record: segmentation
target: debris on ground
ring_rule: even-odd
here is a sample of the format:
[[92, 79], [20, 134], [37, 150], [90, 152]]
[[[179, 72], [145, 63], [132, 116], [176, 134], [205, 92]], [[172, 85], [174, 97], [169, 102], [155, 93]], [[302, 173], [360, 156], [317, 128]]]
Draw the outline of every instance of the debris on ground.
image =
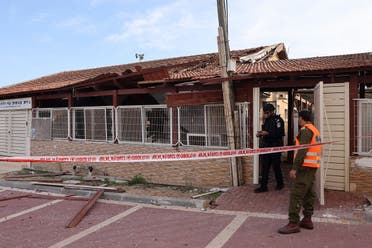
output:
[[114, 187], [102, 187], [98, 186], [82, 185], [73, 184], [57, 183], [50, 183], [36, 182], [32, 182], [30, 183], [36, 185], [53, 186], [62, 187], [66, 188], [81, 189], [90, 189], [99, 190], [114, 191], [118, 192], [119, 190], [118, 188]]
[[222, 191], [218, 190], [216, 191], [212, 191], [196, 195], [191, 196], [192, 199], [200, 198], [200, 197], [209, 195], [221, 192]]
[[78, 225], [88, 212], [95, 204], [98, 199], [103, 195], [104, 191], [102, 188], [95, 193], [81, 209], [72, 219], [66, 226], [66, 228], [70, 228], [75, 227]]
[[[26, 168], [20, 171], [9, 173], [2, 180], [17, 181], [24, 181], [39, 185], [52, 186], [77, 189], [90, 189], [95, 190], [104, 189], [105, 191], [124, 192], [133, 195], [141, 195], [167, 197], [202, 199], [207, 201], [215, 199], [224, 192], [228, 190], [228, 188], [203, 188], [190, 186], [158, 184], [149, 182], [140, 174], [136, 175], [132, 178], [125, 180], [121, 178], [116, 178], [105, 175], [101, 175], [89, 173], [90, 171], [82, 167], [77, 167], [72, 174], [70, 171], [58, 172], [52, 172]], [[93, 172], [97, 173], [97, 170], [93, 170]]]

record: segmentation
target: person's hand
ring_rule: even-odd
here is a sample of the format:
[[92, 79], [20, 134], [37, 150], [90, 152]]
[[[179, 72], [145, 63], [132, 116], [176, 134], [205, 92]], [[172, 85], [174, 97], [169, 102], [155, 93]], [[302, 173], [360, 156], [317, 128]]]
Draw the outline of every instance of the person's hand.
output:
[[290, 170], [289, 175], [290, 178], [292, 179], [296, 179], [296, 170]]
[[256, 135], [256, 137], [260, 137], [270, 134], [266, 131], [258, 131]]
[[262, 136], [265, 136], [269, 134], [269, 132], [265, 131], [261, 131]]

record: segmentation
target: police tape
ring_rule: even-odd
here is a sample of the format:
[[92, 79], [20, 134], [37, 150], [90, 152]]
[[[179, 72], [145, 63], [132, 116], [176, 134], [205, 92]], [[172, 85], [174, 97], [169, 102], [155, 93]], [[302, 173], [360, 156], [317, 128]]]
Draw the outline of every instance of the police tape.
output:
[[86, 162], [101, 162], [118, 162], [122, 163], [135, 162], [152, 162], [171, 161], [194, 160], [217, 159], [223, 158], [240, 157], [257, 155], [297, 150], [317, 146], [329, 144], [334, 142], [320, 142], [322, 143], [298, 145], [275, 147], [251, 149], [223, 150], [198, 151], [186, 152], [159, 153], [139, 154], [130, 154], [108, 155], [89, 155], [57, 156], [39, 156], [17, 157], [0, 157], [0, 161], [9, 162]]

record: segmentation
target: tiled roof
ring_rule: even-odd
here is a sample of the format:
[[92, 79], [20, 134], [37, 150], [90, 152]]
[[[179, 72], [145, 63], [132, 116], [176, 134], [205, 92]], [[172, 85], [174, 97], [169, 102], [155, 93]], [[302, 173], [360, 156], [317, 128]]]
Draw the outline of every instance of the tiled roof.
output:
[[[141, 69], [157, 68], [162, 67], [173, 67], [179, 65], [184, 68], [194, 71], [194, 73], [191, 72], [187, 77], [193, 77], [193, 75], [198, 78], [209, 77], [219, 72], [218, 59], [218, 53], [208, 53], [210, 54], [205, 54], [172, 58], [119, 65], [96, 68], [80, 70], [62, 72], [42, 77], [28, 81], [8, 86], [0, 89], [0, 95], [7, 95], [15, 93], [44, 91], [63, 88], [100, 78], [122, 75], [137, 71], [136, 67], [141, 67]], [[234, 51], [230, 52], [232, 56], [239, 57], [254, 53], [265, 47], [259, 47], [255, 48]], [[177, 78], [177, 75], [174, 76], [170, 71], [170, 78]], [[203, 68], [198, 71], [197, 67]]]
[[370, 52], [368, 53], [364, 53], [343, 55], [331, 56], [317, 57], [297, 59], [270, 61], [264, 61], [256, 63], [250, 64], [240, 64], [237, 69], [237, 74], [268, 74], [273, 73], [277, 74], [282, 73], [307, 73], [325, 71], [347, 71], [351, 69], [354, 70], [365, 70], [367, 67], [370, 71], [372, 68], [372, 53]]
[[[264, 74], [269, 75], [271, 74], [277, 76], [281, 74], [305, 73], [308, 74], [329, 71], [345, 71], [354, 70], [354, 71], [367, 69], [372, 70], [372, 53], [361, 53], [359, 54], [353, 54], [332, 56], [314, 57], [310, 58], [278, 60], [272, 61], [265, 60], [253, 63], [243, 63], [237, 62], [236, 74], [238, 75], [251, 74], [257, 76]], [[194, 69], [188, 68], [179, 71], [173, 70], [171, 74], [170, 73], [172, 79], [177, 79], [188, 78], [196, 80], [197, 79], [205, 79], [218, 77], [220, 73], [219, 69], [215, 67], [211, 69], [207, 68], [201, 68], [200, 66]]]
[[[143, 70], [153, 68], [168, 67], [169, 75], [169, 80], [185, 79], [190, 80], [199, 80], [220, 77], [220, 70], [217, 53], [210, 53], [199, 55], [189, 56], [149, 61], [81, 70], [70, 71], [58, 73], [28, 81], [2, 88], [0, 88], [0, 96], [4, 96], [13, 94], [37, 92], [64, 88], [82, 83], [115, 76], [128, 75], [132, 72], [137, 72], [139, 67]], [[237, 60], [236, 74], [240, 75], [249, 74], [256, 75], [269, 74], [276, 75], [294, 73], [312, 73], [328, 71], [340, 71], [372, 69], [372, 53], [366, 53], [332, 56], [318, 57], [298, 59], [269, 61], [270, 57], [274, 52], [269, 53], [266, 57], [262, 57], [260, 61], [253, 63], [241, 63], [239, 60], [242, 56], [251, 55], [268, 48], [268, 46], [249, 49], [239, 50], [231, 52], [231, 56]], [[284, 44], [279, 44], [273, 47], [276, 47], [275, 52], [285, 52]]]

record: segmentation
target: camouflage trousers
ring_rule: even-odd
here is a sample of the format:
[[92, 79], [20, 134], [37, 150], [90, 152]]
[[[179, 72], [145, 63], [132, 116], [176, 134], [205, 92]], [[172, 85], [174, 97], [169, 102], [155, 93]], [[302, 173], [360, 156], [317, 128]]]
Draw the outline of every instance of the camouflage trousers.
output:
[[314, 168], [301, 166], [296, 173], [296, 179], [292, 182], [290, 194], [289, 213], [289, 221], [298, 223], [300, 220], [299, 212], [300, 213], [302, 206], [303, 208], [303, 212], [304, 216], [312, 216], [314, 209], [314, 201], [316, 196], [313, 187], [317, 168]]

